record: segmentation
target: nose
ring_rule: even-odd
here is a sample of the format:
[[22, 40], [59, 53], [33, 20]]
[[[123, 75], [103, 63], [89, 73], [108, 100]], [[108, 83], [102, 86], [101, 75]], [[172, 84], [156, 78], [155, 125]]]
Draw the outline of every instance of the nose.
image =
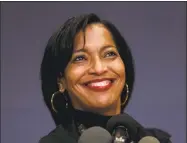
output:
[[90, 68], [89, 69], [89, 73], [91, 74], [100, 75], [106, 72], [107, 71], [107, 67], [106, 63], [103, 63], [105, 62], [100, 59], [98, 58], [94, 60], [91, 64]]

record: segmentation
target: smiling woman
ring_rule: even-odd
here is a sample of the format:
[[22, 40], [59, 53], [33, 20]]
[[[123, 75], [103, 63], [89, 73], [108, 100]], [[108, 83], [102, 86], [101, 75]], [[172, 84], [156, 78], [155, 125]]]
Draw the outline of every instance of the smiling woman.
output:
[[[108, 121], [112, 116], [123, 114], [123, 110], [128, 103], [132, 93], [134, 80], [134, 66], [131, 52], [123, 37], [114, 25], [107, 21], [101, 20], [96, 14], [87, 14], [71, 18], [64, 23], [51, 37], [48, 42], [41, 65], [41, 74], [42, 88], [44, 99], [53, 117], [57, 127], [54, 131], [40, 140], [41, 143], [54, 143], [58, 140], [61, 142], [70, 142], [71, 139], [77, 141], [83, 130], [95, 126], [99, 126], [105, 128]], [[169, 143], [169, 134], [156, 130], [146, 130], [150, 135], [151, 133], [161, 141], [159, 142]], [[137, 136], [136, 142], [143, 137]]]
[[72, 105], [76, 109], [82, 110], [89, 111], [106, 115], [112, 115], [119, 114], [120, 112], [121, 93], [124, 87], [125, 81], [125, 67], [110, 33], [102, 24], [92, 24], [85, 28], [85, 43], [84, 40], [84, 34], [81, 30], [75, 37], [74, 47], [73, 50], [72, 57], [67, 66], [65, 70], [64, 76], [60, 78], [59, 82], [60, 86], [60, 91], [63, 92], [67, 90], [71, 100]]

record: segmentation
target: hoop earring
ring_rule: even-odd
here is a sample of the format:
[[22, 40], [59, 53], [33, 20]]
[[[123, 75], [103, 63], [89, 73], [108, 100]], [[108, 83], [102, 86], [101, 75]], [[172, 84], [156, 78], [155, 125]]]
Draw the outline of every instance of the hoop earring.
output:
[[124, 100], [121, 104], [121, 106], [124, 106], [126, 103], [129, 97], [129, 88], [127, 82], [126, 84], [126, 95]]
[[67, 99], [64, 94], [64, 91], [63, 93], [59, 91], [57, 91], [53, 93], [51, 99], [51, 106], [53, 110], [53, 111], [57, 113], [58, 112], [55, 107], [53, 103], [54, 97], [58, 94], [63, 94], [63, 95], [65, 99], [65, 103], [66, 101], [65, 106], [66, 110], [68, 108], [68, 104]]

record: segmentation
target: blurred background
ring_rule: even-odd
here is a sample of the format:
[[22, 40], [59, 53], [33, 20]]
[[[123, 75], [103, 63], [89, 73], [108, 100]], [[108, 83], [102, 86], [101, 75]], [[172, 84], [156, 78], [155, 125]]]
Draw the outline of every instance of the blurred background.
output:
[[56, 127], [49, 112], [43, 101], [41, 90], [39, 70], [45, 46], [52, 33], [69, 18], [76, 15], [92, 12], [97, 14], [102, 18], [110, 21], [117, 26], [131, 48], [135, 59], [136, 73], [136, 79], [132, 99], [125, 111], [146, 127], [154, 127], [162, 129], [168, 132], [172, 135], [172, 139], [173, 143], [186, 143], [186, 49], [186, 2], [2, 2], [1, 5], [1, 143], [37, 143], [42, 136], [46, 135]]

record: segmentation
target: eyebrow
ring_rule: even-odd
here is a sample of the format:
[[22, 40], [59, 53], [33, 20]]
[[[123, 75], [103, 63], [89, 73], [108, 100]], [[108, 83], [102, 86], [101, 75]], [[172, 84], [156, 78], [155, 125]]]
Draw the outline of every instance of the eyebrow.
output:
[[[115, 46], [113, 45], [106, 45], [102, 47], [101, 50], [102, 51], [106, 50], [104, 49], [113, 48], [111, 47], [115, 48]], [[84, 48], [79, 49], [74, 51], [74, 53], [83, 52], [88, 52], [88, 50], [87, 49], [83, 47]]]

